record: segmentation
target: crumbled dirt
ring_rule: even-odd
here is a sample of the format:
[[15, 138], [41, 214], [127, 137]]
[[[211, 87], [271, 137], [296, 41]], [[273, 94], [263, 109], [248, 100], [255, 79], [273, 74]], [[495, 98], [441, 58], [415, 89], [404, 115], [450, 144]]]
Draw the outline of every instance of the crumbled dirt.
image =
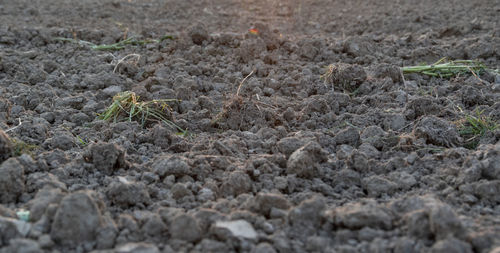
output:
[[[448, 79], [413, 74], [402, 76], [398, 67], [434, 62], [444, 57], [452, 59], [478, 59], [494, 70], [500, 66], [500, 3], [494, 0], [396, 1], [205, 0], [197, 1], [173, 0], [37, 0], [0, 1], [0, 225], [0, 253], [15, 252], [164, 252], [500, 252], [500, 130], [493, 129], [476, 139], [464, 138], [460, 125], [466, 115], [480, 114], [500, 124], [500, 76], [496, 74], [461, 75]], [[144, 101], [155, 99], [180, 99], [171, 105], [169, 119], [188, 132], [184, 133], [156, 121], [143, 127], [138, 121], [109, 122], [98, 119], [117, 93], [131, 90]], [[95, 44], [110, 44], [132, 37], [140, 40], [157, 39], [170, 34], [173, 38], [143, 45], [128, 45], [117, 51], [94, 51], [89, 45], [60, 41], [59, 37], [89, 41]]]

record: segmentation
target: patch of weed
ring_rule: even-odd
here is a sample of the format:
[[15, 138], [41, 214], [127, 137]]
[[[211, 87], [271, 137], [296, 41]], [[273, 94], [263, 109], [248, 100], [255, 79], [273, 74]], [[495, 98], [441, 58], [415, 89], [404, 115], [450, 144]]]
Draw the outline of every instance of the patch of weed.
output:
[[83, 145], [83, 147], [88, 145], [88, 142], [84, 140], [78, 135], [76, 135], [76, 138], [78, 142], [79, 142], [82, 147]]
[[22, 154], [26, 154], [32, 156], [33, 156], [33, 151], [34, 151], [40, 147], [37, 145], [27, 143], [21, 140], [14, 138], [10, 138], [11, 141], [13, 149], [13, 156], [21, 156]]
[[107, 108], [105, 112], [98, 116], [100, 119], [108, 121], [112, 120], [116, 122], [120, 120], [137, 121], [144, 127], [147, 123], [156, 122], [161, 122], [171, 128], [180, 132], [183, 136], [187, 135], [187, 131], [178, 126], [170, 120], [171, 116], [170, 107], [168, 103], [177, 102], [181, 100], [173, 99], [159, 99], [148, 101], [139, 101], [139, 97], [134, 92], [128, 91], [118, 93], [118, 94], [113, 97], [113, 103]]
[[465, 118], [458, 122], [459, 129], [459, 133], [464, 139], [464, 147], [471, 149], [476, 149], [480, 142], [480, 138], [484, 136], [487, 132], [495, 130], [499, 128], [499, 124], [491, 119], [490, 117], [483, 115], [483, 111], [476, 110], [473, 114], [465, 114]]
[[214, 125], [218, 124], [218, 122], [227, 117], [227, 114], [232, 110], [241, 111], [244, 102], [242, 97], [240, 94], [241, 89], [243, 86], [245, 82], [255, 71], [256, 70], [252, 70], [247, 76], [242, 79], [242, 80], [239, 84], [235, 95], [232, 96], [229, 100], [225, 102], [221, 111], [211, 120], [211, 124]]
[[170, 35], [165, 35], [158, 39], [138, 40], [133, 37], [122, 40], [116, 43], [110, 44], [104, 44], [98, 45], [88, 41], [68, 38], [58, 37], [54, 39], [56, 40], [65, 42], [69, 42], [76, 43], [82, 45], [88, 46], [94, 50], [102, 50], [100, 51], [107, 50], [114, 51], [124, 49], [126, 45], [131, 45], [135, 46], [148, 44], [153, 43], [160, 43], [165, 40], [169, 39], [173, 41], [174, 37]]
[[414, 66], [402, 67], [401, 70], [403, 74], [419, 73], [425, 75], [437, 77], [448, 78], [462, 74], [472, 74], [476, 76], [481, 73], [486, 71], [493, 72], [497, 72], [497, 70], [492, 70], [487, 68], [482, 62], [475, 60], [460, 60], [448, 61], [445, 57], [433, 64], [427, 65]]

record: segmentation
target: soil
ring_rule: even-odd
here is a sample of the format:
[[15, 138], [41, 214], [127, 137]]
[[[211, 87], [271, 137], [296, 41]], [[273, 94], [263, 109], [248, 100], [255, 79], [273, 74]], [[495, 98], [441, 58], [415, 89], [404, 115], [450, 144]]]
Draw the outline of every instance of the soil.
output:
[[[413, 74], [402, 77], [398, 67], [434, 62], [444, 57], [452, 59], [478, 59], [494, 70], [500, 66], [500, 2], [496, 0], [391, 1], [387, 0], [286, 0], [197, 0], [89, 0], [11, 1], [0, 1], [0, 130], [0, 189], [0, 252], [165, 252], [500, 252], [500, 129], [489, 130], [472, 145], [461, 133], [460, 124], [466, 115], [478, 113], [500, 124], [500, 76], [493, 73], [439, 78]], [[122, 91], [134, 91], [143, 101], [172, 98], [182, 100], [171, 104], [169, 118], [188, 134], [155, 121], [143, 126], [137, 121], [104, 121], [98, 118], [112, 102], [113, 96]], [[128, 45], [119, 51], [94, 51], [88, 44], [60, 41], [60, 37], [110, 45], [127, 38], [154, 39], [170, 34], [175, 38], [142, 45]]]

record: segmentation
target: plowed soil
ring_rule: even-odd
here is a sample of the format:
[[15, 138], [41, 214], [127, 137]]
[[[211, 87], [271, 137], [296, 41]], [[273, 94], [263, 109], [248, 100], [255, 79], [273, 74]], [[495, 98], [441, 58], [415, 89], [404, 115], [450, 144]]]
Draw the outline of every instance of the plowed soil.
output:
[[[479, 60], [493, 70], [500, 67], [500, 0], [427, 0], [281, 0], [143, 0], [0, 0], [0, 217], [0, 252], [121, 252], [266, 252], [500, 252], [500, 75], [492, 71], [471, 74], [463, 73], [447, 78], [417, 74], [403, 75], [399, 67], [433, 63], [443, 58]], [[134, 92], [140, 101], [177, 99], [157, 108], [170, 123], [122, 114], [105, 121], [102, 116], [120, 92]], [[110, 50], [98, 50], [94, 45], [108, 45], [128, 39], [141, 42]], [[471, 119], [477, 119], [488, 125], [471, 134]]]

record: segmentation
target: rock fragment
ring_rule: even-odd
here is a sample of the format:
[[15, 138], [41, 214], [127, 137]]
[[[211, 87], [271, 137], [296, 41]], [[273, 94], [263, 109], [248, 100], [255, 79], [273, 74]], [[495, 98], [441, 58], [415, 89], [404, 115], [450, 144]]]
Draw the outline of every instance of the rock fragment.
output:
[[213, 229], [215, 234], [220, 237], [226, 239], [232, 237], [248, 239], [254, 240], [257, 239], [257, 233], [251, 224], [245, 220], [236, 220], [232, 221], [220, 221], [216, 222]]
[[115, 252], [118, 253], [160, 253], [158, 247], [152, 244], [148, 243], [136, 243], [130, 242], [132, 243], [127, 243], [116, 248], [115, 247]]

